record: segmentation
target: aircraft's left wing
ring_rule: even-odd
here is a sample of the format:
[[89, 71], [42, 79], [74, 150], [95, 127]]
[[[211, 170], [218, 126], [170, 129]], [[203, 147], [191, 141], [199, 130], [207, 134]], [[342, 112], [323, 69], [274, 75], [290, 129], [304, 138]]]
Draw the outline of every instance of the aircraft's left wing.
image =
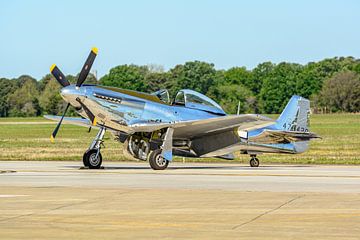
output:
[[[91, 122], [87, 119], [82, 118], [78, 117], [64, 117], [63, 122], [64, 123], [86, 127], [88, 127], [92, 126]], [[48, 115], [44, 115], [44, 118], [55, 121], [60, 121], [61, 117], [61, 116]]]

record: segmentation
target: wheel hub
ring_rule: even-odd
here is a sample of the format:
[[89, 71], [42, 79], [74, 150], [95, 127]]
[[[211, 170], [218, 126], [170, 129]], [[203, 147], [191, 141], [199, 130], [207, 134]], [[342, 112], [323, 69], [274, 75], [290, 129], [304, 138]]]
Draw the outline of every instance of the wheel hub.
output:
[[89, 158], [89, 163], [93, 166], [97, 166], [99, 164], [100, 160], [100, 159], [99, 155], [95, 152], [96, 153], [92, 153]]
[[166, 159], [164, 159], [160, 154], [156, 156], [156, 159], [155, 159], [158, 166], [162, 167], [166, 165]]

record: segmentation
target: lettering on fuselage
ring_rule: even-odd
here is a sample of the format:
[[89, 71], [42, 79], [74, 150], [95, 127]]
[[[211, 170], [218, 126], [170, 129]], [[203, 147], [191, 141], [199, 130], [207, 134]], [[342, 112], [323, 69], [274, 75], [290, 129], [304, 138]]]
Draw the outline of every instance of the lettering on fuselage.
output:
[[308, 128], [306, 128], [298, 126], [297, 125], [296, 123], [284, 123], [283, 128], [284, 130], [291, 131], [307, 132], [309, 132]]
[[293, 120], [289, 119], [287, 119], [289, 120], [282, 125], [283, 129], [289, 131], [308, 132], [309, 132], [308, 125], [309, 120], [309, 116], [310, 112], [308, 111], [306, 112], [306, 116], [303, 116], [305, 115], [304, 111], [300, 111], [303, 109], [305, 109], [305, 107], [304, 106], [301, 110], [300, 106], [299, 106]]
[[163, 121], [160, 119], [149, 119], [148, 122], [155, 123], [159, 123]]

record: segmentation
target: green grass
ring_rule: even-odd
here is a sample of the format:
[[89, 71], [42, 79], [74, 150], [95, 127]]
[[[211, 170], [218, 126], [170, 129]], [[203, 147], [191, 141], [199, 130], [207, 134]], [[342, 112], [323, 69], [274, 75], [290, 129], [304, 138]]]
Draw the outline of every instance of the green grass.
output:
[[[47, 120], [43, 118], [0, 118], [0, 160], [81, 160], [84, 152], [96, 134], [96, 129], [89, 133], [86, 128], [63, 124], [59, 132], [55, 143], [50, 143], [49, 137], [55, 126], [53, 123], [36, 125], [32, 124], [23, 124], [23, 122], [46, 122]], [[331, 164], [360, 164], [360, 114], [333, 114], [331, 115], [311, 115], [311, 131], [315, 132], [320, 135], [322, 139], [312, 141], [310, 145], [310, 150], [302, 154], [291, 155], [285, 154], [266, 154], [259, 156], [262, 163], [288, 163]], [[105, 140], [105, 144], [106, 148], [102, 149], [103, 158], [107, 161], [121, 161], [126, 160], [122, 153], [123, 149], [123, 145], [114, 141], [110, 133], [106, 133]], [[211, 159], [191, 159], [187, 158], [186, 161], [218, 162], [222, 162], [225, 160]], [[237, 154], [236, 162], [248, 162], [250, 156]], [[176, 158], [177, 161], [183, 161], [180, 158]], [[277, 117], [273, 115], [270, 117]]]
[[3, 122], [51, 122], [51, 120], [46, 119], [42, 117], [10, 117], [4, 118], [0, 117], [0, 123]]

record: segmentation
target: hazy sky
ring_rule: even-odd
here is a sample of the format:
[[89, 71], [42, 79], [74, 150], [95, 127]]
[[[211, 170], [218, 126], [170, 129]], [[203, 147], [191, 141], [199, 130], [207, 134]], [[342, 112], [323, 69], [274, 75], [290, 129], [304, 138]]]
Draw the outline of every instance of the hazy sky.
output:
[[278, 62], [285, 61], [305, 63], [335, 56], [349, 56], [360, 57], [360, 0], [354, 0], [292, 0], [254, 1], [206, 0], [160, 0], [96, 1], [84, 0], [54, 1], [48, 0], [40, 1], [0, 0], [0, 77], [17, 77], [22, 74], [29, 74], [39, 79], [49, 72], [50, 65], [56, 63], [65, 74], [75, 74], [79, 72], [92, 46], [99, 47], [99, 54], [93, 66], [101, 76], [107, 73], [111, 67], [122, 64], [159, 64], [168, 69], [178, 64], [193, 60], [201, 60], [214, 63], [217, 69], [224, 69], [234, 66], [244, 66], [252, 68], [261, 62], [268, 61]]

